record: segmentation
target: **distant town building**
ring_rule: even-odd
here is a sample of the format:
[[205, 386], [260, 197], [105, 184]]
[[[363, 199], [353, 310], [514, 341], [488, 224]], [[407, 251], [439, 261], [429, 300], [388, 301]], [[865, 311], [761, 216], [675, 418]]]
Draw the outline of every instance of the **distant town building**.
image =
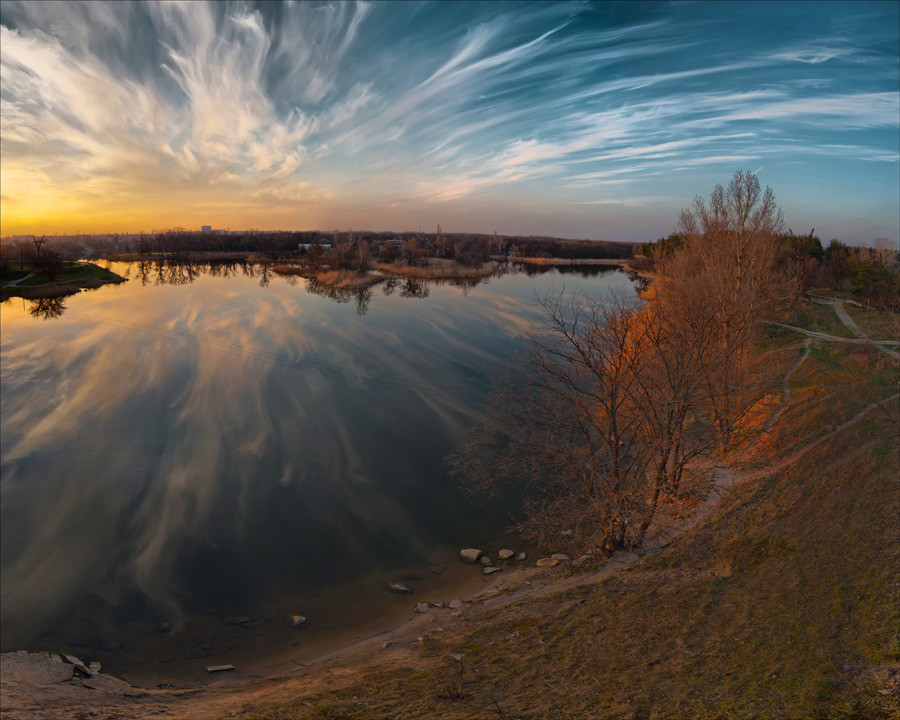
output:
[[212, 229], [210, 225], [203, 225], [201, 228], [201, 232], [207, 233], [211, 233]]

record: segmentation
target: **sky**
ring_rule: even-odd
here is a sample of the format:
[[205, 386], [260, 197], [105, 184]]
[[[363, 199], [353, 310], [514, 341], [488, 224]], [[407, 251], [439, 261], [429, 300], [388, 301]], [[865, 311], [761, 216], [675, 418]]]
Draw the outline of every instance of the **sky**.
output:
[[633, 241], [651, 240], [675, 231], [679, 210], [744, 168], [772, 187], [789, 228], [855, 244], [900, 237], [900, 2], [603, 3], [221, 2], [41, 2], [0, 2], [0, 233], [137, 232], [206, 225], [221, 229], [356, 229], [499, 233]]

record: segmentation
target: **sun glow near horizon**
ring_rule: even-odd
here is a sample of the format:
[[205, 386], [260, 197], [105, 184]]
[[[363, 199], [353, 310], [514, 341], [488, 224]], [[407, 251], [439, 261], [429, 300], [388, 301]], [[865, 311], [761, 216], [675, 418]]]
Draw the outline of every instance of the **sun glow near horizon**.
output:
[[669, 232], [680, 209], [741, 166], [757, 172], [786, 209], [788, 223], [856, 243], [881, 235], [896, 241], [900, 224], [900, 122], [898, 5], [886, 3], [658, 5], [559, 3], [457, 5], [437, 3], [47, 3], [14, 1], [1, 3], [0, 233], [142, 232], [177, 226], [298, 230], [343, 227], [404, 230], [441, 225], [445, 230], [533, 234], [640, 241]]

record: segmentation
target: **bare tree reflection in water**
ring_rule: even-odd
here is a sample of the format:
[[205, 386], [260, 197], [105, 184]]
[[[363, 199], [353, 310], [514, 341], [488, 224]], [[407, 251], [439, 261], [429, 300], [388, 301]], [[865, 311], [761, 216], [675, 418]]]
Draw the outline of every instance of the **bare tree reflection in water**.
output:
[[30, 300], [29, 314], [33, 317], [45, 320], [56, 319], [62, 316], [66, 309], [65, 300], [64, 296], [54, 298], [42, 298]]
[[373, 295], [373, 290], [369, 287], [359, 289], [356, 294], [357, 310], [357, 316], [365, 316], [368, 311], [368, 307]]
[[471, 279], [467, 278], [459, 278], [461, 279], [451, 280], [449, 284], [462, 290], [463, 296], [468, 296], [470, 290], [476, 286], [481, 282], [487, 283], [488, 279], [479, 279], [475, 278]]
[[129, 265], [129, 269], [134, 266], [135, 272], [135, 277], [140, 280], [141, 285], [145, 286], [150, 282], [151, 262], [148, 260], [143, 259], [138, 262]]
[[389, 296], [393, 294], [400, 284], [400, 280], [396, 278], [388, 278], [383, 284], [383, 292], [385, 296]]
[[271, 279], [271, 267], [270, 263], [266, 262], [260, 266], [260, 275], [259, 286], [263, 288], [267, 287], [270, 283]]
[[324, 297], [341, 304], [349, 302], [352, 297], [352, 291], [345, 288], [338, 288], [318, 283], [315, 279], [308, 279], [306, 288], [308, 293]]
[[[190, 285], [204, 275], [225, 279], [241, 276], [257, 280], [261, 288], [269, 287], [273, 279], [274, 264], [270, 262], [257, 262], [242, 260], [219, 260], [196, 262], [184, 257], [158, 257], [153, 259], [143, 258], [128, 265], [122, 272], [138, 280], [141, 285]], [[397, 293], [401, 298], [422, 299], [429, 297], [431, 284], [456, 286], [467, 296], [470, 290], [478, 285], [490, 282], [490, 278], [452, 278], [433, 280], [394, 277], [381, 280], [379, 284], [385, 297]], [[586, 278], [620, 271], [617, 267], [590, 265], [516, 265], [512, 263], [500, 263], [495, 276], [523, 274], [530, 277], [550, 273], [574, 274]], [[312, 279], [306, 279], [306, 288], [309, 293], [325, 297], [337, 303], [355, 302], [358, 316], [367, 315], [374, 293], [374, 286], [358, 289], [337, 288], [325, 286]], [[295, 274], [282, 277], [292, 288], [297, 286], [298, 278]]]
[[429, 297], [429, 289], [426, 282], [411, 279], [407, 279], [400, 292], [400, 297], [407, 298], [417, 298], [421, 299]]

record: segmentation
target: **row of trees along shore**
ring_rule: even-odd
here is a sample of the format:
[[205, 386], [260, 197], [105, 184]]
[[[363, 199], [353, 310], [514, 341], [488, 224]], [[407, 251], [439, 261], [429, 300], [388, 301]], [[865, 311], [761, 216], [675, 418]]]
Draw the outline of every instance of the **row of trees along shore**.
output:
[[[177, 229], [131, 235], [78, 236], [48, 236], [42, 240], [65, 257], [80, 257], [86, 254], [107, 257], [120, 254], [141, 258], [162, 256], [175, 259], [193, 254], [244, 253], [265, 260], [285, 260], [317, 253], [321, 263], [339, 269], [356, 269], [368, 259], [383, 262], [401, 261], [411, 265], [422, 264], [431, 258], [453, 259], [466, 266], [480, 265], [492, 256], [512, 254], [531, 257], [578, 259], [625, 259], [633, 255], [636, 244], [606, 241], [562, 239], [542, 236], [508, 236], [467, 233], [443, 233], [438, 225], [436, 233], [357, 231], [299, 231], [271, 232], [250, 230], [244, 231], [213, 231], [202, 232]], [[13, 268], [23, 251], [32, 256], [32, 235], [12, 247], [6, 242], [0, 261]]]
[[[898, 254], [887, 238], [876, 238], [873, 246], [849, 246], [835, 237], [825, 247], [813, 229], [805, 235], [797, 235], [791, 230], [778, 234], [776, 246], [778, 253], [776, 263], [782, 273], [790, 281], [795, 300], [801, 297], [812, 287], [825, 287], [835, 290], [849, 289], [868, 307], [880, 310], [900, 311], [900, 277], [898, 273]], [[634, 270], [652, 274], [657, 264], [684, 246], [685, 234], [681, 230], [654, 242], [642, 244], [629, 264]]]
[[651, 249], [654, 278], [639, 299], [623, 294], [606, 297], [553, 295], [543, 298], [542, 322], [533, 330], [508, 384], [499, 390], [486, 417], [472, 426], [467, 443], [449, 459], [454, 470], [477, 493], [495, 494], [511, 482], [527, 496], [527, 508], [519, 529], [536, 542], [555, 547], [566, 537], [574, 549], [642, 545], [662, 505], [670, 517], [686, 509], [708, 491], [697, 474], [684, 471], [693, 460], [730, 454], [750, 444], [764, 430], [778, 368], [762, 363], [756, 346], [762, 322], [781, 304], [793, 301], [805, 279], [795, 262], [785, 262], [783, 217], [770, 187], [762, 190], [755, 174], [738, 170], [726, 188], [718, 184], [708, 199], [699, 198], [680, 215], [677, 242], [663, 242]]

